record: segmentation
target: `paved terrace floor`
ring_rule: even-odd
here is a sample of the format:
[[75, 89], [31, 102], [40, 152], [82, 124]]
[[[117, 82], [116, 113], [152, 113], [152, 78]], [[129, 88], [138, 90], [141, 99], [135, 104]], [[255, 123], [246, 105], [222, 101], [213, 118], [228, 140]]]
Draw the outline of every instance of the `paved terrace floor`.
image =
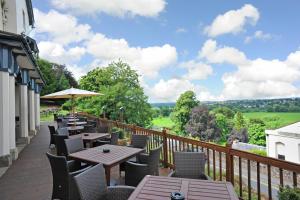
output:
[[[20, 154], [18, 159], [10, 166], [4, 175], [0, 179], [0, 200], [42, 200], [51, 199], [52, 187], [52, 178], [51, 169], [47, 158], [45, 153], [49, 151], [49, 142], [50, 138], [47, 125], [49, 125], [45, 123], [41, 123], [41, 128], [38, 134], [32, 139], [30, 144], [26, 146]], [[118, 166], [112, 170], [112, 179], [118, 179], [118, 182], [122, 184], [124, 181], [124, 177], [120, 179], [118, 171]], [[166, 175], [169, 171], [166, 169], [161, 169], [161, 175]]]

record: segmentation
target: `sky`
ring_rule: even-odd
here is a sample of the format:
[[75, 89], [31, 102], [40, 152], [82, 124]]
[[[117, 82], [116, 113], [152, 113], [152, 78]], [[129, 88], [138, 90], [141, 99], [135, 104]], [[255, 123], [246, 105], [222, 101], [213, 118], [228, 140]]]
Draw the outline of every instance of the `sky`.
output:
[[106, 67], [110, 62], [121, 60], [129, 64], [139, 75], [140, 82], [150, 102], [173, 102], [186, 90], [193, 90], [200, 101], [273, 98], [292, 97], [299, 97], [300, 91], [300, 28], [300, 2], [296, 0], [275, 1], [261, 0], [252, 1], [232, 0], [138, 0], [33, 0], [35, 19], [35, 29], [29, 33], [37, 40], [40, 53], [40, 57], [59, 64], [65, 64], [78, 80], [89, 71], [97, 67]]

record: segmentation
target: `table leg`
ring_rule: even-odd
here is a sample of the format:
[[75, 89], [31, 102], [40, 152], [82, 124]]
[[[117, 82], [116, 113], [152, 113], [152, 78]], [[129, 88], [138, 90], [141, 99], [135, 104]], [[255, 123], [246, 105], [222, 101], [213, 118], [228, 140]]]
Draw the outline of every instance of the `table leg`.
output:
[[106, 177], [107, 186], [110, 186], [110, 167], [105, 167], [105, 171]]

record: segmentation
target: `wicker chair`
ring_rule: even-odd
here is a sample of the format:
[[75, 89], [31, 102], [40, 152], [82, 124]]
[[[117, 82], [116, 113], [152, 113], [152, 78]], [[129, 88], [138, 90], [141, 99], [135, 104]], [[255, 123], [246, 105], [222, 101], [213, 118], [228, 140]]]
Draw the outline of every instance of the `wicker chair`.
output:
[[52, 199], [71, 200], [75, 200], [79, 199], [79, 193], [76, 186], [74, 181], [73, 176], [77, 175], [84, 171], [88, 169], [89, 168], [85, 168], [80, 170], [79, 171], [74, 161], [67, 161], [65, 157], [63, 156], [59, 156], [51, 155], [50, 153], [46, 153], [47, 156], [49, 160], [51, 167], [53, 180]]
[[112, 131], [111, 136], [109, 140], [99, 140], [95, 141], [93, 145], [94, 147], [96, 146], [100, 146], [105, 144], [118, 145], [119, 132], [113, 132]]
[[68, 155], [72, 153], [73, 153], [84, 150], [84, 148], [83, 139], [79, 137], [77, 138], [64, 139], [65, 144], [66, 148], [67, 154]]
[[67, 156], [68, 154], [66, 147], [65, 142], [64, 140], [69, 138], [68, 135], [56, 135], [54, 136], [55, 140], [57, 155], [60, 156]]
[[126, 186], [117, 186], [107, 187], [106, 182], [104, 169], [102, 164], [99, 164], [95, 166], [78, 175], [74, 177], [75, 183], [78, 189], [80, 197], [81, 200], [127, 200], [135, 188], [134, 187]]
[[97, 131], [96, 127], [95, 127], [92, 125], [88, 125], [90, 124], [86, 125], [85, 124], [83, 132], [88, 133], [96, 133]]
[[189, 178], [196, 179], [209, 180], [210, 178], [204, 174], [205, 166], [206, 159], [205, 154], [206, 153], [200, 152], [174, 152], [174, 157], [175, 171], [171, 172], [169, 175], [171, 177]]
[[[145, 149], [146, 150], [148, 139], [149, 139], [147, 135], [143, 135], [133, 134], [131, 138], [131, 144], [127, 146], [129, 147]], [[120, 175], [122, 171], [125, 171], [125, 162], [123, 163], [121, 163], [119, 168], [120, 172]], [[135, 163], [136, 159], [137, 158], [133, 158], [131, 159], [130, 160], [130, 161], [134, 161]]]
[[60, 135], [69, 135], [69, 132], [67, 127], [62, 127], [64, 128], [58, 128], [57, 130], [57, 134]]
[[61, 128], [69, 126], [68, 125], [68, 120], [66, 119], [61, 118], [63, 119], [57, 121], [58, 128]]
[[109, 133], [109, 127], [107, 126], [100, 126], [97, 128], [99, 130], [96, 130], [100, 133]]
[[50, 137], [50, 142], [49, 146], [50, 148], [52, 144], [55, 145], [55, 141], [54, 136], [56, 135], [56, 131], [54, 126], [50, 126], [49, 124], [48, 129], [49, 127]]
[[139, 163], [136, 163], [131, 161], [127, 161], [125, 167], [125, 184], [131, 186], [137, 186], [142, 179], [147, 175], [159, 175], [159, 165], [160, 153], [162, 149], [162, 145], [161, 144], [158, 148], [150, 150], [150, 154], [140, 154], [139, 159], [138, 158]]

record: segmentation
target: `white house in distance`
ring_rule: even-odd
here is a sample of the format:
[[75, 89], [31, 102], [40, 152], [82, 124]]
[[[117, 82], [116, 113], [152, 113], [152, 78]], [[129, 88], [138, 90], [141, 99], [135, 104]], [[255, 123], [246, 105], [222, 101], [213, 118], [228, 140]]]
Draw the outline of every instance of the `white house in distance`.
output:
[[300, 122], [298, 122], [293, 124], [274, 130], [267, 130], [265, 131], [266, 135], [266, 140], [267, 150], [268, 156], [292, 162], [299, 163], [300, 163]]
[[28, 36], [34, 25], [34, 18], [31, 0], [1, 0], [0, 3], [0, 88], [0, 167], [9, 166], [18, 156], [18, 144], [28, 144], [30, 140], [35, 134], [40, 125], [40, 114], [39, 107], [40, 97], [39, 93], [44, 82], [41, 74], [36, 62], [36, 58], [38, 54], [38, 49], [35, 41]]

